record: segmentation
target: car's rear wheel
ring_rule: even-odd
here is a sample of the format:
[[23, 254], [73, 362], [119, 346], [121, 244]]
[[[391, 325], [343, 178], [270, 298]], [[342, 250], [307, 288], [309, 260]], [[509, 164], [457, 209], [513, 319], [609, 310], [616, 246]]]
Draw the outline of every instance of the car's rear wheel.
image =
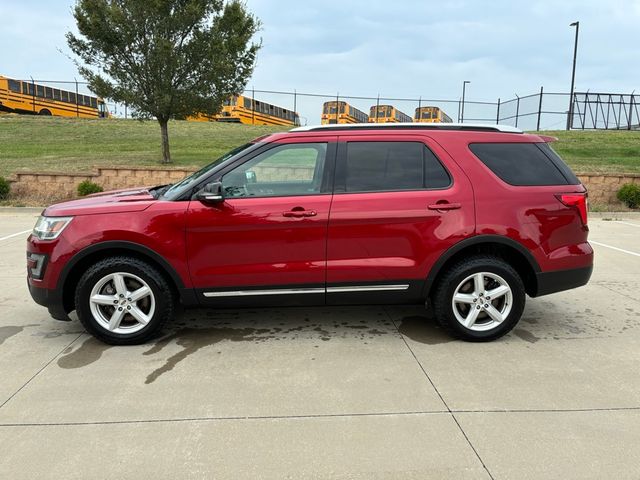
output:
[[157, 335], [167, 320], [172, 317], [174, 308], [174, 296], [166, 280], [153, 266], [135, 258], [121, 257], [103, 259], [87, 270], [81, 278], [76, 289], [75, 305], [78, 316], [87, 331], [105, 343], [117, 345], [125, 345], [140, 344]]
[[433, 305], [436, 318], [442, 326], [455, 336], [468, 341], [489, 341], [505, 335], [516, 325], [522, 314], [525, 303], [525, 290], [522, 280], [516, 271], [501, 258], [489, 255], [472, 257], [451, 266], [440, 279], [433, 297]]

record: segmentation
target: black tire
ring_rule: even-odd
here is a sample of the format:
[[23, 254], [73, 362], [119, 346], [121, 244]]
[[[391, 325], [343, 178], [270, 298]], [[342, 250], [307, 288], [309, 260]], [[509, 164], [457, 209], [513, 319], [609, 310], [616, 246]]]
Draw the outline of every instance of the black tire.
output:
[[[89, 333], [105, 343], [112, 345], [132, 345], [141, 344], [158, 335], [167, 321], [173, 318], [176, 301], [175, 296], [165, 277], [152, 266], [138, 259], [124, 256], [118, 256], [101, 260], [87, 270], [80, 279], [76, 289], [75, 298], [75, 305], [77, 314], [82, 324]], [[151, 295], [139, 302], [145, 301], [147, 306], [140, 305], [141, 309], [147, 309], [147, 313], [151, 313], [150, 318], [146, 324], [139, 322], [125, 311], [122, 322], [124, 326], [123, 330], [127, 330], [127, 325], [138, 324], [131, 327], [132, 333], [109, 331], [93, 313], [90, 300], [92, 290], [108, 276], [117, 273], [133, 275], [125, 278], [129, 283], [126, 288], [136, 289], [134, 276], [145, 282], [151, 291]], [[99, 305], [100, 311], [107, 316], [119, 306]], [[114, 284], [108, 282], [103, 288], [113, 289]], [[119, 296], [116, 292], [108, 291], [104, 294], [113, 294], [114, 299]], [[133, 306], [139, 306], [137, 301], [122, 307]]]
[[41, 111], [40, 109], [39, 115], [44, 116], [51, 116], [52, 114], [50, 110], [46, 109], [42, 109]]
[[[477, 255], [458, 262], [446, 270], [440, 278], [434, 292], [432, 299], [435, 316], [440, 325], [452, 335], [463, 340], [477, 342], [490, 341], [501, 337], [510, 331], [518, 322], [525, 307], [525, 289], [522, 279], [514, 269], [502, 258], [491, 255]], [[481, 304], [479, 309], [477, 304], [470, 304], [469, 308], [477, 308], [481, 312], [476, 328], [483, 328], [483, 323], [488, 330], [479, 331], [468, 328], [459, 321], [454, 311], [453, 298], [459, 285], [470, 276], [477, 273], [486, 273], [499, 276], [511, 290], [510, 309], [502, 322], [491, 328], [491, 319]], [[482, 301], [483, 305], [496, 302], [504, 302], [497, 305], [498, 309], [505, 307], [506, 299], [500, 300], [492, 299], [488, 302]], [[458, 310], [458, 314], [465, 313]]]

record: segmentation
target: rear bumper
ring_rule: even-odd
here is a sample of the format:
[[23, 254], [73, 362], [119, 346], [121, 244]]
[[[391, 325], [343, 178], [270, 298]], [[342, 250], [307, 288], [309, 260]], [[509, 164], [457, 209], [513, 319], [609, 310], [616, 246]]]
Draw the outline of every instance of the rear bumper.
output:
[[588, 283], [593, 271], [593, 265], [580, 268], [536, 273], [537, 287], [532, 297], [536, 297], [575, 288], [582, 286]]
[[61, 296], [59, 291], [42, 288], [32, 285], [28, 283], [29, 292], [34, 301], [40, 305], [47, 307], [48, 311], [52, 318], [59, 320], [69, 321], [70, 320], [64, 308], [62, 296]]

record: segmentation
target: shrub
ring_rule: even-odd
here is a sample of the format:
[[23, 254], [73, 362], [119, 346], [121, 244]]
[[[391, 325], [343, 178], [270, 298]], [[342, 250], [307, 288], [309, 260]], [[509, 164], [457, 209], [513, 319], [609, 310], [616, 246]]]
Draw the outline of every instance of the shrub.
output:
[[628, 183], [624, 185], [618, 190], [617, 194], [617, 198], [625, 204], [630, 208], [638, 208], [640, 205], [640, 185]]
[[79, 196], [84, 196], [96, 193], [102, 192], [103, 188], [99, 185], [95, 183], [88, 180], [85, 180], [78, 185], [77, 190]]
[[8, 198], [10, 190], [10, 184], [4, 177], [0, 177], [0, 200], [4, 200]]

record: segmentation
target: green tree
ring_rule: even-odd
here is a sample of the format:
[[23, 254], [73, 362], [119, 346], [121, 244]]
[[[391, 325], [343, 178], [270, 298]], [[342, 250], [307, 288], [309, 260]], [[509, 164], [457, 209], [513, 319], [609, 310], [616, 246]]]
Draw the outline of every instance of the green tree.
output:
[[73, 10], [79, 34], [67, 33], [67, 42], [72, 52], [80, 58], [76, 61], [81, 75], [88, 80], [90, 89], [99, 96], [132, 106], [134, 117], [141, 119], [156, 118], [161, 130], [163, 163], [171, 163], [167, 122], [172, 118], [181, 119], [200, 113], [211, 115], [219, 113], [223, 101], [232, 95], [242, 92], [253, 71], [260, 44], [251, 40], [260, 27], [260, 23], [239, 0], [78, 0]]

